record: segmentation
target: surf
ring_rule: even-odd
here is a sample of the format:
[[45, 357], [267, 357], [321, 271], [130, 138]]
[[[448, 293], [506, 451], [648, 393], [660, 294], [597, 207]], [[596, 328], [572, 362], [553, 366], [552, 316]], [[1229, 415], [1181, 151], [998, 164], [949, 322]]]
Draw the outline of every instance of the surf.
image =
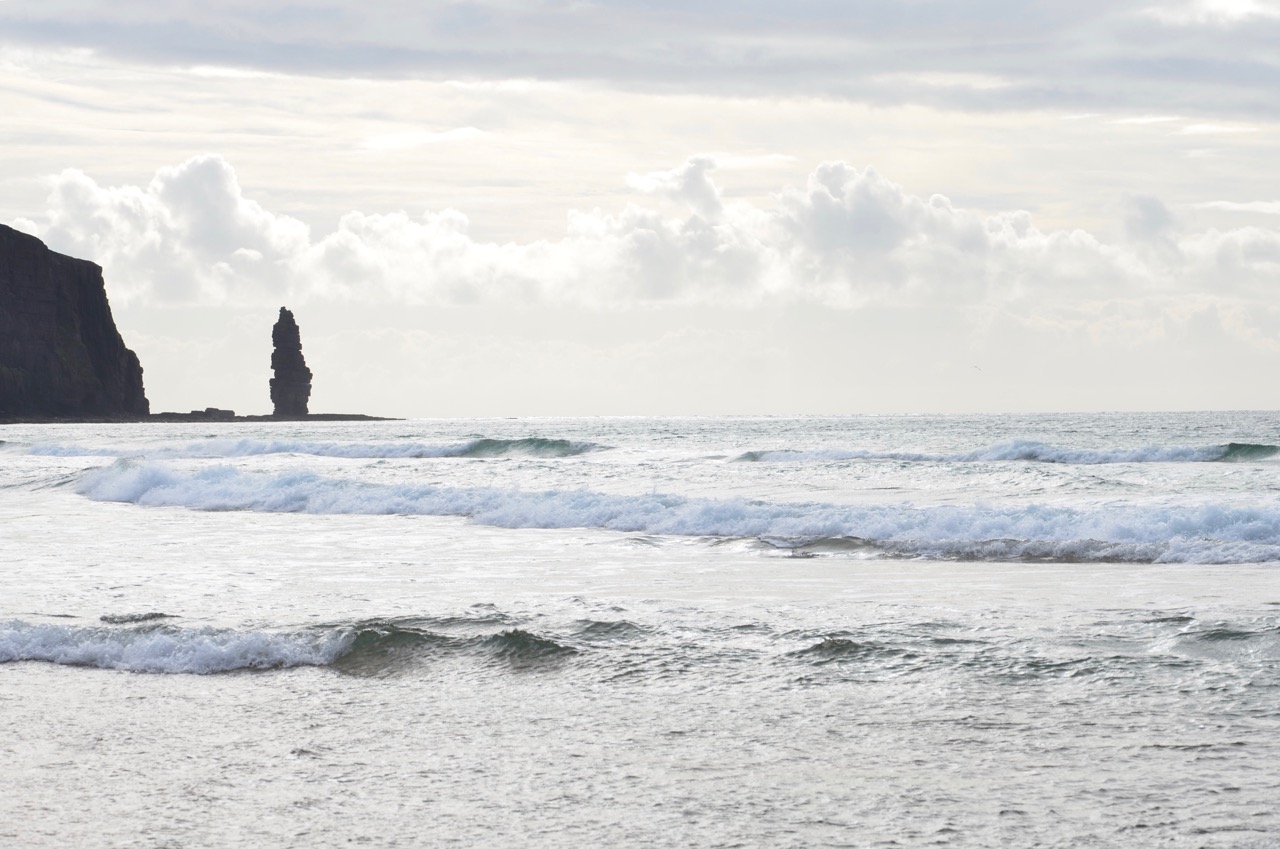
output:
[[511, 529], [587, 529], [666, 536], [758, 539], [776, 547], [818, 554], [840, 549], [879, 556], [962, 560], [1100, 562], [1267, 562], [1280, 560], [1280, 505], [1275, 498], [1259, 499], [1248, 505], [1170, 499], [1149, 503], [997, 503], [918, 505], [907, 503], [842, 505], [818, 502], [775, 503], [737, 498], [697, 498], [666, 494], [621, 495], [581, 490], [530, 491], [484, 487], [386, 484], [323, 476], [307, 471], [268, 475], [219, 465], [188, 473], [159, 463], [124, 461], [87, 472], [75, 487], [80, 494], [92, 500], [211, 511], [228, 510], [275, 513], [453, 516], [479, 524]]
[[754, 450], [741, 453], [733, 459], [738, 462], [808, 463], [863, 461], [894, 461], [912, 463], [981, 463], [1020, 462], [1077, 465], [1097, 465], [1139, 463], [1244, 462], [1270, 459], [1280, 452], [1280, 446], [1266, 444], [1230, 443], [1198, 447], [1182, 446], [1157, 446], [1099, 449], [1067, 448], [1030, 440], [1010, 440], [972, 451], [955, 453], [929, 453], [909, 451], [883, 451], [837, 448], [804, 450], [796, 449]]
[[27, 453], [39, 456], [70, 457], [123, 457], [165, 459], [225, 459], [287, 454], [349, 459], [493, 459], [515, 457], [554, 459], [575, 457], [609, 448], [594, 442], [542, 437], [498, 438], [479, 437], [461, 442], [433, 443], [386, 441], [364, 442], [336, 442], [299, 440], [231, 439], [212, 439], [173, 446], [158, 445], [129, 448], [55, 444], [38, 444], [28, 447]]

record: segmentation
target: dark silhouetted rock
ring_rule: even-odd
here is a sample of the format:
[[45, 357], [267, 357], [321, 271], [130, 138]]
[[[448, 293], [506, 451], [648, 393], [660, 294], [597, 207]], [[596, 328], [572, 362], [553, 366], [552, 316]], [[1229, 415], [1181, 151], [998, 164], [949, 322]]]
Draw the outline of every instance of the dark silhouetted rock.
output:
[[0, 417], [101, 418], [144, 417], [149, 411], [138, 357], [125, 346], [115, 326], [99, 265], [50, 251], [39, 239], [0, 224]]
[[219, 421], [232, 421], [236, 419], [234, 411], [230, 410], [209, 407], [202, 410], [193, 410], [188, 416], [194, 419], [201, 419]]
[[271, 361], [274, 376], [270, 382], [270, 396], [274, 406], [274, 416], [307, 416], [312, 374], [307, 367], [302, 354], [299, 329], [291, 312], [282, 306], [277, 323], [273, 327], [272, 337], [274, 346]]

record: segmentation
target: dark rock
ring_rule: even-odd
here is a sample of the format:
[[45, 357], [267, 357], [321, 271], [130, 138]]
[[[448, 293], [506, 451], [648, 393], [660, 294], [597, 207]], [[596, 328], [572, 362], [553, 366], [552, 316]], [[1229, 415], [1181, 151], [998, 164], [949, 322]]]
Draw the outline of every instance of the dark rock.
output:
[[274, 346], [271, 361], [274, 376], [270, 382], [270, 396], [274, 406], [274, 416], [307, 416], [312, 374], [307, 367], [301, 351], [300, 332], [293, 315], [287, 308], [282, 307], [277, 323], [273, 327], [272, 337]]
[[0, 224], [0, 417], [112, 418], [146, 416], [149, 411], [138, 357], [125, 346], [114, 324], [100, 266], [51, 251], [39, 239]]
[[[203, 410], [194, 410], [185, 416], [192, 419], [227, 421], [232, 421], [237, 419], [233, 410], [226, 410], [212, 407], [208, 407]], [[161, 414], [167, 416], [180, 414]]]

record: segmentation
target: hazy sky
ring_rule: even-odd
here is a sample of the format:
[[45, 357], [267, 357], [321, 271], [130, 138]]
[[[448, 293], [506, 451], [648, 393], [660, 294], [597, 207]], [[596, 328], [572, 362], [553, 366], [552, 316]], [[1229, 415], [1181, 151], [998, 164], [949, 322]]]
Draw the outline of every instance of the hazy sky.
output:
[[0, 0], [0, 220], [42, 237], [52, 248], [101, 263], [119, 327], [142, 361], [153, 411], [215, 406], [267, 413], [271, 326], [281, 304], [295, 310], [314, 382], [311, 410], [409, 416], [1280, 408], [1280, 0], [958, 2], [945, 0], [480, 2]]

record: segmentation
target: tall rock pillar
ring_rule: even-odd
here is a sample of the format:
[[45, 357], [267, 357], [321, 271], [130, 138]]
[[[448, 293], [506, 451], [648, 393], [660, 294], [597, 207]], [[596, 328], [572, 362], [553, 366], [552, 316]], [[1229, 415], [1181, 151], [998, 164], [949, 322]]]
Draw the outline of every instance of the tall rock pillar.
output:
[[274, 406], [274, 416], [307, 416], [312, 374], [307, 367], [301, 350], [300, 333], [292, 312], [282, 307], [272, 333], [274, 347], [271, 360], [274, 376], [270, 381], [270, 396]]

